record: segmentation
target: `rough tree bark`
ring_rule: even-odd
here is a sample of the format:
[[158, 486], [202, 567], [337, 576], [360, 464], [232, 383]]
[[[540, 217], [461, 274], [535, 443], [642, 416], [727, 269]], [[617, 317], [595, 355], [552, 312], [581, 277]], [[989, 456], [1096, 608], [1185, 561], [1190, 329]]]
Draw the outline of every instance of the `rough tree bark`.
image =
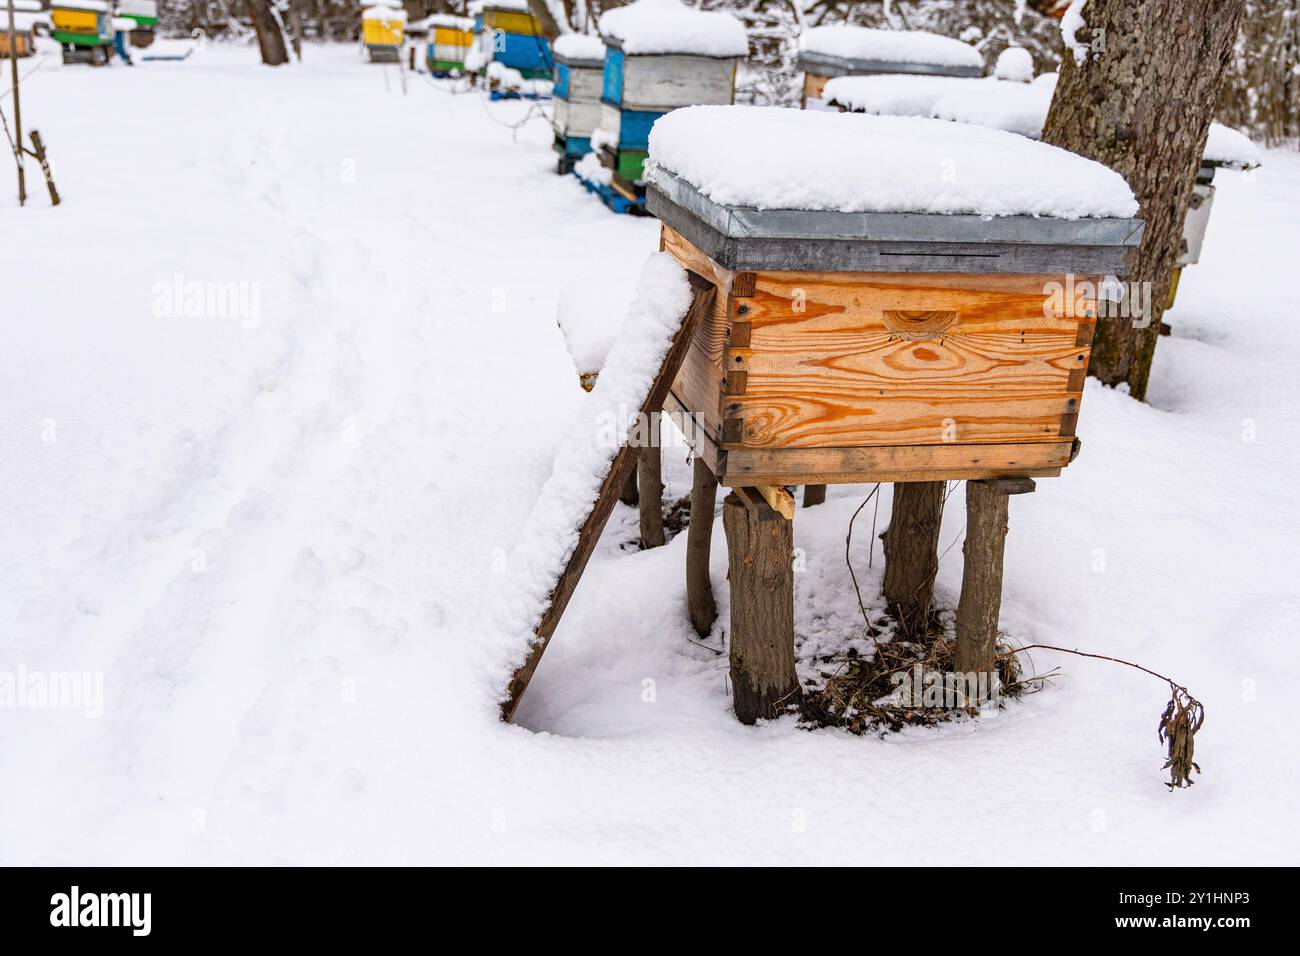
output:
[[[727, 494], [723, 509], [723, 523], [727, 541], [731, 601], [730, 624], [730, 673], [736, 719], [746, 724], [779, 716], [784, 708], [802, 699], [795, 667], [793, 609], [793, 547], [792, 524], [749, 489]], [[739, 494], [750, 494], [749, 502], [742, 501]]]
[[277, 66], [290, 62], [283, 32], [278, 19], [271, 7], [272, 0], [246, 0], [248, 12], [256, 33], [262, 60], [265, 65]]
[[1044, 141], [1096, 160], [1118, 171], [1135, 191], [1147, 229], [1125, 281], [1150, 283], [1150, 315], [1134, 318], [1099, 318], [1088, 372], [1110, 386], [1126, 382], [1134, 398], [1145, 399], [1151, 366], [1196, 173], [1241, 18], [1244, 0], [1088, 0], [1083, 14], [1088, 26], [1077, 38], [1092, 48], [1081, 66], [1067, 50], [1043, 134]]
[[884, 591], [889, 611], [898, 623], [899, 636], [910, 639], [925, 636], [933, 601], [933, 585], [938, 567], [938, 545], [945, 487], [945, 481], [894, 483], [890, 524], [882, 535], [885, 560]]

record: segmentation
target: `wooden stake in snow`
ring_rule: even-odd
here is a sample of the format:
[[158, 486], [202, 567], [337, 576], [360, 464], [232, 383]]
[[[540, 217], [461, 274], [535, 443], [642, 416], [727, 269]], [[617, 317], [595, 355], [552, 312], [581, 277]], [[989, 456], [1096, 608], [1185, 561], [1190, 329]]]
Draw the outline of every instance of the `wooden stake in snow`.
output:
[[774, 509], [752, 488], [738, 488], [724, 499], [723, 522], [728, 544], [731, 600], [730, 669], [735, 716], [743, 724], [753, 724], [756, 720], [777, 718], [785, 707], [799, 701], [801, 694], [795, 669], [793, 595], [793, 545], [792, 522]]
[[19, 206], [24, 205], [26, 199], [23, 138], [19, 87], [20, 87], [15, 25], [15, 10], [13, 0], [7, 0], [8, 19], [8, 48], [11, 67], [11, 81], [15, 128], [14, 135], [14, 155], [17, 167], [18, 195]]
[[907, 638], [921, 637], [926, 632], [933, 601], [933, 586], [938, 567], [938, 544], [945, 486], [943, 481], [902, 482], [893, 484], [893, 500], [890, 524], [883, 536], [885, 560], [884, 593], [890, 612], [898, 622], [900, 636]]
[[701, 637], [707, 637], [717, 616], [717, 611], [710, 578], [710, 556], [715, 503], [718, 481], [702, 459], [697, 457], [694, 462], [694, 468], [690, 517], [687, 533], [686, 584], [688, 608], [693, 627]]
[[[577, 543], [547, 597], [525, 660], [512, 674], [501, 709], [503, 720], [511, 719], [574, 592], [607, 521], [637, 464], [639, 449], [625, 440], [615, 454], [603, 479], [597, 496], [579, 527]], [[644, 421], [661, 412], [673, 380], [681, 366], [693, 336], [713, 304], [717, 289], [711, 282], [692, 272], [687, 272], [693, 295], [640, 408], [640, 419]]]
[[967, 529], [963, 549], [965, 560], [956, 624], [956, 651], [954, 667], [958, 673], [991, 673], [996, 669], [997, 655], [996, 649], [1002, 590], [1005, 542], [1008, 526], [1008, 495], [1034, 492], [1036, 483], [1030, 478], [1007, 478], [967, 482]]
[[657, 427], [651, 426], [648, 445], [640, 448], [638, 457], [637, 478], [639, 501], [640, 546], [644, 549], [659, 547], [665, 543], [665, 536], [662, 507], [663, 486], [662, 479], [662, 458]]

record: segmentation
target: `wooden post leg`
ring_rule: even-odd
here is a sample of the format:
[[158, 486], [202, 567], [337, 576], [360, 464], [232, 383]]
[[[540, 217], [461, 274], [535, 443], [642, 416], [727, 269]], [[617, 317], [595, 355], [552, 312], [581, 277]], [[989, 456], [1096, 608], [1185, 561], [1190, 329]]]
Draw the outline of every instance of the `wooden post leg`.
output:
[[690, 517], [687, 533], [686, 576], [688, 608], [692, 626], [701, 637], [708, 637], [717, 616], [717, 611], [710, 579], [710, 553], [717, 485], [717, 480], [703, 460], [697, 457], [694, 462]]
[[648, 447], [642, 447], [638, 454], [638, 476], [640, 519], [640, 546], [645, 549], [662, 546], [665, 542], [662, 507], [663, 486], [661, 476], [661, 450], [656, 443]]
[[797, 703], [802, 696], [795, 669], [793, 607], [793, 523], [774, 510], [754, 490], [740, 488], [728, 495], [724, 501], [723, 520], [728, 546], [728, 560], [731, 600], [730, 671], [736, 719], [745, 724], [778, 716], [786, 706]]
[[890, 613], [899, 624], [899, 636], [910, 639], [925, 636], [933, 601], [933, 585], [938, 567], [938, 545], [945, 481], [895, 483], [890, 525], [883, 535], [885, 560], [884, 593]]
[[620, 494], [620, 501], [629, 506], [637, 506], [639, 502], [639, 498], [637, 482], [637, 470], [633, 469], [630, 473], [626, 482]]
[[810, 507], [824, 503], [826, 496], [826, 485], [822, 484], [820, 485], [808, 485], [804, 486], [803, 499], [803, 507]]
[[963, 549], [965, 560], [956, 625], [956, 653], [954, 667], [958, 673], [990, 674], [996, 669], [996, 647], [1002, 591], [1005, 541], [1008, 527], [1008, 495], [1034, 491], [1034, 483], [1030, 478], [968, 481], [966, 486], [967, 526]]

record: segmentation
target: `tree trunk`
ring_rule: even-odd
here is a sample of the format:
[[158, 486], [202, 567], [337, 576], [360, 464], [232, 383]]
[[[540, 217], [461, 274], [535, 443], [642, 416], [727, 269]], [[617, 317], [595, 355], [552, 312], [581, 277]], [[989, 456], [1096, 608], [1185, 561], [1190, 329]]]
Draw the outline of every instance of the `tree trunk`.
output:
[[938, 567], [938, 545], [945, 487], [945, 481], [894, 483], [890, 524], [883, 535], [885, 563], [884, 592], [890, 613], [898, 623], [898, 635], [908, 640], [926, 635], [933, 600], [933, 585]]
[[1089, 0], [1083, 12], [1088, 26], [1076, 39], [1089, 43], [1091, 51], [1081, 66], [1067, 50], [1043, 134], [1043, 140], [1103, 163], [1123, 175], [1135, 193], [1147, 228], [1125, 281], [1143, 283], [1146, 314], [1138, 317], [1129, 309], [1120, 309], [1128, 317], [1098, 318], [1089, 372], [1107, 385], [1127, 384], [1133, 397], [1144, 400], [1159, 329], [1181, 243], [1183, 224], [1225, 71], [1237, 34], [1245, 0]]
[[289, 60], [285, 39], [278, 20], [271, 7], [271, 0], [247, 0], [247, 9], [257, 35], [262, 61], [266, 65], [276, 66], [286, 64]]
[[697, 457], [694, 464], [690, 517], [687, 534], [686, 576], [688, 608], [693, 627], [702, 638], [708, 636], [718, 615], [710, 578], [710, 558], [717, 480], [703, 460]]
[[[771, 508], [761, 497], [743, 488], [726, 496], [722, 518], [727, 541], [731, 601], [730, 624], [730, 673], [736, 718], [745, 725], [779, 716], [784, 708], [801, 700], [801, 691], [795, 669], [793, 610], [793, 550], [792, 523]], [[748, 504], [738, 495], [749, 494]]]
[[638, 474], [640, 525], [640, 546], [645, 549], [662, 546], [665, 542], [662, 506], [663, 486], [661, 476], [661, 450], [657, 441], [652, 445], [640, 448], [638, 456]]

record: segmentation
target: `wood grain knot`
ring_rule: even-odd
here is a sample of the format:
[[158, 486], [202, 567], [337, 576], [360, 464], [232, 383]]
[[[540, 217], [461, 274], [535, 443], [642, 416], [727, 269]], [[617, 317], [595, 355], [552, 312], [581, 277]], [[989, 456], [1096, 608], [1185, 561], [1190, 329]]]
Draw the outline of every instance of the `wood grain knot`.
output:
[[938, 310], [920, 311], [892, 310], [883, 310], [883, 323], [890, 331], [912, 341], [923, 341], [939, 337], [957, 325], [959, 315], [957, 311]]

